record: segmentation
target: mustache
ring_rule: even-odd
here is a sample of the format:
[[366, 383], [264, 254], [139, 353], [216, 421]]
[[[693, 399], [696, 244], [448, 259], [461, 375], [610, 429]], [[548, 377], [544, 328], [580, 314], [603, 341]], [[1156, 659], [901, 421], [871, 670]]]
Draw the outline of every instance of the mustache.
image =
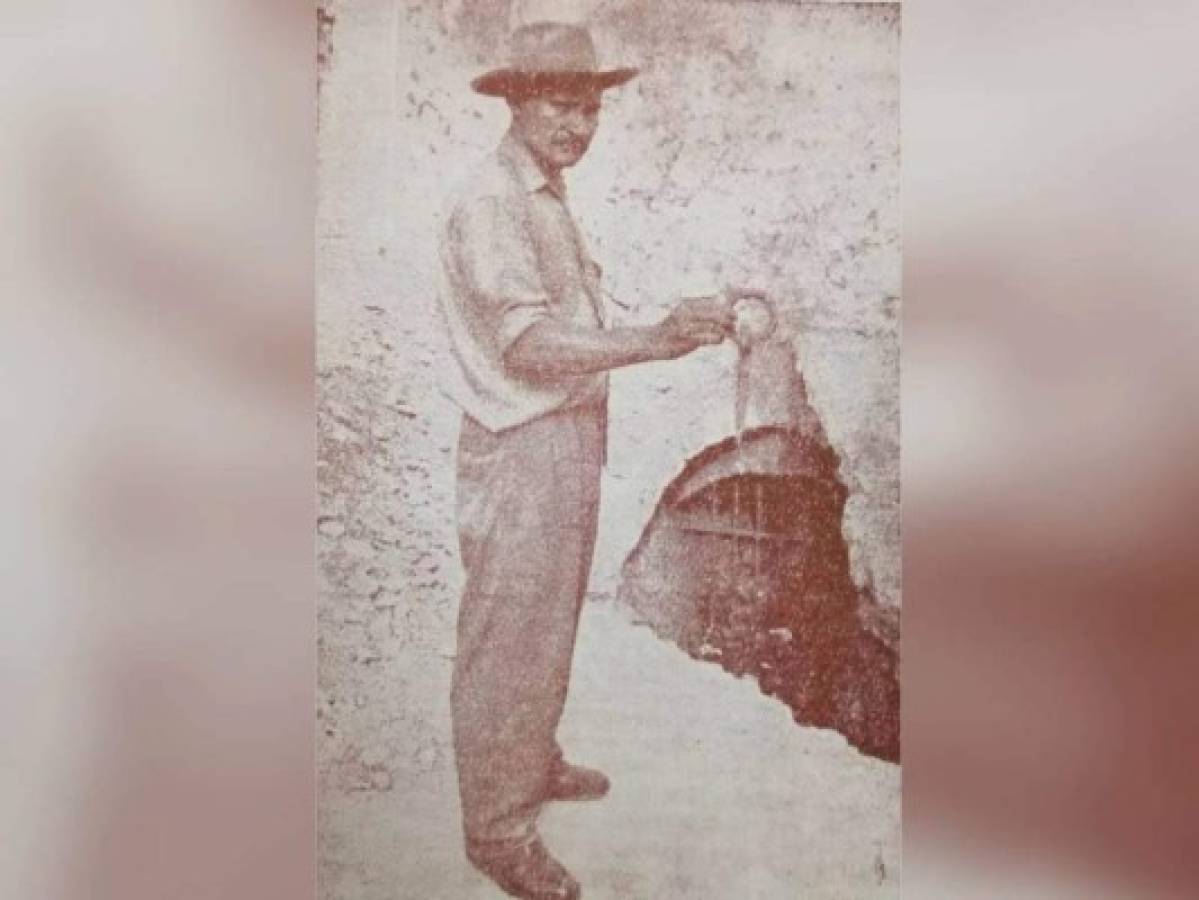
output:
[[589, 146], [590, 142], [588, 139], [571, 136], [560, 136], [553, 140], [554, 145], [568, 147], [573, 150], [583, 151]]

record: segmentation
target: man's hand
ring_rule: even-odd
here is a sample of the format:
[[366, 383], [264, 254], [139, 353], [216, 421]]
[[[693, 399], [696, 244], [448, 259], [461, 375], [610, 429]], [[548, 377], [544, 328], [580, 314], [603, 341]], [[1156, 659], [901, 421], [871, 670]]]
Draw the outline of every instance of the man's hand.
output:
[[663, 321], [655, 325], [612, 329], [578, 327], [550, 319], [535, 323], [511, 344], [504, 354], [504, 361], [512, 372], [528, 379], [550, 379], [588, 374], [651, 361], [678, 358], [702, 346], [717, 344], [732, 334], [735, 319], [734, 296], [726, 295], [681, 299]]
[[656, 326], [666, 358], [673, 359], [691, 352], [701, 346], [718, 344], [731, 334], [734, 321], [733, 303], [727, 295], [681, 299], [663, 321]]
[[744, 286], [729, 286], [725, 288], [724, 296], [733, 304], [741, 300], [748, 299], [754, 299], [765, 300], [769, 297], [765, 289]]

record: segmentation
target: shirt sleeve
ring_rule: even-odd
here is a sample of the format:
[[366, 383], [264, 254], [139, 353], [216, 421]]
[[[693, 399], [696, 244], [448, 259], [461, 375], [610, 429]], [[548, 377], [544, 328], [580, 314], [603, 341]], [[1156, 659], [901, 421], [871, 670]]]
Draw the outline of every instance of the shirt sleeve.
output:
[[550, 317], [549, 298], [542, 282], [535, 251], [510, 200], [491, 196], [474, 199], [459, 208], [452, 219], [449, 236], [457, 268], [463, 280], [472, 310], [494, 337], [500, 357], [530, 326]]

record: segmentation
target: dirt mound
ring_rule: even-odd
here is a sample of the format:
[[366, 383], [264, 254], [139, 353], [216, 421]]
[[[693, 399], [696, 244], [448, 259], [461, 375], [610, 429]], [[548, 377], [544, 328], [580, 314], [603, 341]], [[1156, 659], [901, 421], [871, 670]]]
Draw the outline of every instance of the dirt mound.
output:
[[[853, 584], [841, 523], [846, 493], [826, 445], [798, 434], [788, 435], [784, 451], [753, 455], [751, 444], [767, 439], [778, 442], [780, 434], [762, 433], [746, 437], [747, 450], [735, 441], [716, 446], [692, 462], [666, 492], [639, 545], [626, 563], [620, 596], [659, 635], [676, 643], [695, 659], [716, 662], [733, 675], [754, 677], [763, 691], [787, 704], [798, 723], [836, 729], [864, 753], [897, 763], [900, 754], [897, 622]], [[741, 471], [740, 455], [755, 461], [757, 471]]]

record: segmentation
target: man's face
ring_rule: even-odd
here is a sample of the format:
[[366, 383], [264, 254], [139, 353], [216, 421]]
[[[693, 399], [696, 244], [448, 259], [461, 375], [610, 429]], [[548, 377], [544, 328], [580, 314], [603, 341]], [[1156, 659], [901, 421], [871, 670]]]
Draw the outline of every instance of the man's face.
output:
[[514, 131], [545, 169], [554, 170], [572, 166], [585, 154], [596, 131], [601, 104], [599, 90], [567, 90], [559, 89], [537, 96], [512, 100]]

